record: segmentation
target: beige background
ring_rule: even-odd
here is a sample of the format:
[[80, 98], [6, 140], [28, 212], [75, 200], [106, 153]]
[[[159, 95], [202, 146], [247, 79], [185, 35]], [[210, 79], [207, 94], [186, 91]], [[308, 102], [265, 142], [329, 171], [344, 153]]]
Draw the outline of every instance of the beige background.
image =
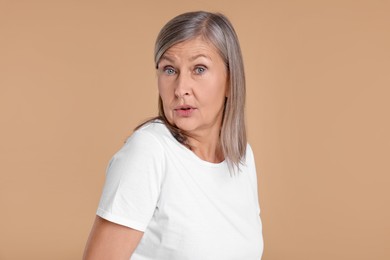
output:
[[240, 37], [245, 61], [248, 83], [247, 119], [250, 141], [256, 154], [265, 244], [264, 260], [327, 260], [331, 259], [380, 260], [390, 259], [390, 168], [389, 164], [390, 144], [389, 99], [390, 89], [390, 2], [385, 0], [251, 1], [180, 1], [14, 1], [0, 0], [0, 168], [0, 259], [79, 259], [92, 223], [100, 194], [108, 161], [139, 122], [156, 114], [157, 91], [152, 56], [154, 40], [159, 30], [167, 20], [182, 12], [201, 9], [224, 12], [231, 19]]

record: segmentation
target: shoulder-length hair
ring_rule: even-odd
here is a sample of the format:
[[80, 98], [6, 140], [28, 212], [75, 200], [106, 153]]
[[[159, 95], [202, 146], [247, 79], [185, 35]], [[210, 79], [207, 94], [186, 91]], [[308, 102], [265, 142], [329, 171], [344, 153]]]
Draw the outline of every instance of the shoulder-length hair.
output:
[[[230, 170], [238, 169], [245, 159], [247, 140], [244, 113], [246, 89], [245, 82], [244, 66], [240, 47], [237, 35], [230, 21], [223, 15], [219, 13], [213, 13], [201, 11], [189, 12], [176, 16], [163, 27], [158, 35], [155, 43], [154, 58], [156, 69], [161, 58], [166, 51], [174, 45], [197, 37], [201, 37], [215, 46], [224, 62], [228, 73], [229, 89], [229, 93], [226, 101], [220, 135], [220, 140], [224, 156]], [[175, 126], [169, 124], [164, 113], [162, 101], [159, 96], [159, 115], [157, 118], [164, 122], [175, 138], [184, 145], [188, 146], [186, 134]]]

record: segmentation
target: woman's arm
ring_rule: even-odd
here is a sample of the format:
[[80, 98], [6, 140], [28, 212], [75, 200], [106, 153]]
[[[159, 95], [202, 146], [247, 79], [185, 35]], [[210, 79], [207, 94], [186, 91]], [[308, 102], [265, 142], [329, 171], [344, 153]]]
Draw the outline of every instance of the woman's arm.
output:
[[119, 260], [129, 260], [132, 254], [142, 237], [143, 232], [127, 227], [113, 223], [97, 216], [88, 239], [84, 253], [83, 260], [108, 260], [112, 259]]

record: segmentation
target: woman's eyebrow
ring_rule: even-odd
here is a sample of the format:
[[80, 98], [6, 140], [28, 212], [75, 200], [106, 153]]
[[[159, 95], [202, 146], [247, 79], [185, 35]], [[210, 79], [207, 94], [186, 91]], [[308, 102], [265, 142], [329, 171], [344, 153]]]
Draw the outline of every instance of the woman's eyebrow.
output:
[[190, 58], [190, 61], [193, 61], [201, 57], [203, 57], [207, 59], [212, 60], [211, 57], [204, 54], [197, 54], [199, 55], [195, 55]]
[[160, 59], [160, 63], [162, 60], [166, 60], [172, 63], [174, 62], [174, 60], [168, 56], [167, 55], [163, 55]]
[[[203, 54], [199, 54], [195, 55], [189, 58], [190, 61], [193, 61], [197, 59], [202, 57], [208, 59], [208, 60], [212, 60], [210, 56]], [[174, 63], [175, 61], [175, 60], [167, 55], [163, 55], [160, 59], [159, 63], [164, 60], [169, 61], [167, 62]]]

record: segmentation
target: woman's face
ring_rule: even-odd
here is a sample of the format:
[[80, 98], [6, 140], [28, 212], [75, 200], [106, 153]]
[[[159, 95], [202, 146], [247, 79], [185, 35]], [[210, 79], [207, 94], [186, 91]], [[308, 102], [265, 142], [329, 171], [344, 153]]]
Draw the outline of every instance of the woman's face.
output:
[[163, 105], [164, 112], [168, 122], [187, 132], [191, 135], [198, 136], [208, 135], [212, 132], [219, 132], [221, 126], [224, 107], [225, 98], [228, 92], [228, 77], [225, 64], [214, 45], [205, 41], [200, 38], [196, 38], [174, 45], [168, 49], [161, 58], [158, 64], [158, 86], [159, 92]]

